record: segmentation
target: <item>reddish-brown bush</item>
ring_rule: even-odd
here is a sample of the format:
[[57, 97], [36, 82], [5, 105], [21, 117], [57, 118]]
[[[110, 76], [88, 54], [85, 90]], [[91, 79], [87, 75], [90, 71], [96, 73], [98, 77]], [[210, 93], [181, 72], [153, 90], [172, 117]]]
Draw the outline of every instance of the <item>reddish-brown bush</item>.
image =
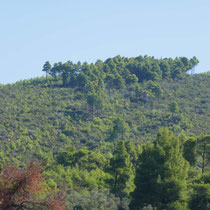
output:
[[0, 172], [0, 209], [12, 209], [16, 210], [25, 209], [36, 209], [65, 210], [65, 195], [64, 190], [55, 192], [56, 191], [49, 190], [44, 182], [44, 178], [42, 174], [43, 168], [40, 163], [36, 162], [31, 162], [26, 169], [21, 169], [11, 166], [5, 165]]

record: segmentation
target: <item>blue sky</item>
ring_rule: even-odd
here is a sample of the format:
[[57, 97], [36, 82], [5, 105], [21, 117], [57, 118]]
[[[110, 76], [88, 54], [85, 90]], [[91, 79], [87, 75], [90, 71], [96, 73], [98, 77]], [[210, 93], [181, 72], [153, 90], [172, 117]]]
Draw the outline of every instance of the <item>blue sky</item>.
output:
[[210, 0], [177, 0], [173, 1], [165, 0], [78, 0], [6, 0], [0, 0], [0, 59], [1, 63], [0, 68], [0, 84], [12, 83], [16, 81], [44, 75], [42, 71], [42, 67], [45, 61], [49, 60], [52, 64], [60, 61], [64, 62], [71, 59], [74, 62], [81, 61], [94, 62], [98, 59], [104, 60], [109, 57], [113, 57], [117, 55], [131, 57], [147, 54], [158, 58], [165, 57], [176, 57], [185, 56], [190, 58], [195, 55], [200, 60], [200, 64], [196, 68], [196, 73], [210, 70]]

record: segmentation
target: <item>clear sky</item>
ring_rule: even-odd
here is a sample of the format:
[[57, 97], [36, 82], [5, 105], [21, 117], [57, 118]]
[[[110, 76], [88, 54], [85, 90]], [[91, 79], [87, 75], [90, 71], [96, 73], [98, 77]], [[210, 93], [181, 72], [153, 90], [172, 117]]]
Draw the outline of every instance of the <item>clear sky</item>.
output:
[[145, 54], [159, 58], [164, 57], [176, 57], [185, 56], [189, 58], [195, 55], [200, 60], [200, 64], [196, 68], [196, 72], [210, 71], [210, 0], [176, 0], [172, 1], [168, 0], [0, 0], [0, 83], [4, 84], [13, 82], [24, 79], [31, 78], [43, 75], [42, 68], [43, 64], [48, 60], [52, 63], [70, 60], [74, 62], [81, 61], [94, 62], [98, 59], [104, 60], [109, 57], [113, 57], [117, 55], [132, 57]]

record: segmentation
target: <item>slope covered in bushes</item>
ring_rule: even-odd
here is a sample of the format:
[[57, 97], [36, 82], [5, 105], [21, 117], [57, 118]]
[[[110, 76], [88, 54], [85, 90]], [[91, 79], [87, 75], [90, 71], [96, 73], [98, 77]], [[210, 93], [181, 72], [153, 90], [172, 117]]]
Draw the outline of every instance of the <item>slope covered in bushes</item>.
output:
[[[24, 167], [28, 161], [34, 158], [42, 160], [46, 168], [45, 175], [49, 186], [54, 188], [65, 183], [71, 194], [69, 198], [69, 208], [78, 203], [84, 203], [82, 207], [90, 205], [81, 200], [83, 196], [92, 199], [93, 203], [103, 198], [108, 201], [104, 205], [114, 209], [121, 205], [126, 209], [128, 205], [129, 194], [134, 190], [135, 169], [139, 164], [137, 160], [143, 149], [145, 143], [154, 141], [161, 127], [168, 127], [180, 140], [182, 144], [190, 138], [194, 139], [200, 145], [201, 136], [209, 134], [210, 116], [210, 74], [191, 75], [187, 74], [198, 62], [197, 58], [188, 59], [184, 57], [172, 59], [157, 59], [148, 56], [132, 58], [116, 56], [103, 62], [99, 60], [94, 64], [82, 63], [74, 64], [70, 61], [63, 63], [57, 63], [52, 66], [47, 61], [42, 68], [47, 77], [21, 81], [11, 85], [0, 85], [0, 164], [11, 163], [18, 167]], [[201, 153], [196, 148], [196, 167], [202, 169]], [[205, 165], [205, 171], [209, 166]], [[125, 164], [120, 165], [121, 161]]]

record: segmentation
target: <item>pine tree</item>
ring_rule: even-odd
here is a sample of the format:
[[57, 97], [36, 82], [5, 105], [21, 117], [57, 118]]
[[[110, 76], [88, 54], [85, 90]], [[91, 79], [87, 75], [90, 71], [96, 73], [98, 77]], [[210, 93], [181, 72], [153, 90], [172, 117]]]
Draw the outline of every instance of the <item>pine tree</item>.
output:
[[198, 154], [201, 156], [202, 160], [202, 172], [203, 174], [206, 170], [206, 169], [210, 164], [210, 135], [205, 135], [207, 136], [202, 136], [202, 137], [198, 139]]
[[47, 75], [48, 75], [51, 68], [52, 67], [50, 63], [49, 62], [48, 60], [46, 63], [45, 61], [45, 65], [44, 63], [42, 71], [46, 72], [46, 78], [47, 80]]
[[210, 184], [196, 184], [193, 186], [193, 190], [194, 188], [193, 194], [189, 202], [189, 206], [191, 210], [197, 210], [199, 209], [206, 210], [210, 209]]
[[179, 106], [177, 102], [175, 101], [173, 101], [173, 102], [169, 104], [169, 109], [172, 113], [176, 113], [179, 112]]
[[137, 161], [139, 152], [140, 152], [139, 149], [140, 151], [140, 147], [139, 145], [135, 146], [130, 140], [125, 142], [125, 146], [127, 151], [130, 156], [130, 159], [133, 165], [135, 166]]
[[197, 146], [196, 141], [192, 138], [191, 138], [186, 141], [184, 143], [183, 155], [185, 159], [189, 162], [191, 166], [195, 166], [196, 164], [196, 158], [197, 154], [196, 156]]
[[129, 127], [128, 124], [121, 118], [120, 117], [116, 118], [113, 122], [113, 127], [110, 137], [111, 141], [112, 140], [118, 141], [119, 139], [124, 140], [125, 135], [126, 136], [128, 136], [129, 131]]
[[192, 186], [193, 191], [192, 192], [191, 196], [189, 200], [189, 207], [191, 210], [195, 210], [199, 209], [206, 210], [210, 209], [210, 173], [206, 173], [204, 174], [203, 174], [199, 177], [192, 182], [194, 182]]
[[188, 171], [188, 165], [187, 161], [183, 157], [179, 139], [174, 136], [168, 129], [162, 129], [161, 133], [157, 137], [153, 145], [152, 143], [148, 143], [144, 148], [142, 153], [139, 158], [139, 166], [136, 172], [135, 182], [136, 188], [132, 194], [131, 192], [132, 200], [130, 204], [130, 209], [136, 210], [148, 205], [152, 205], [153, 208], [162, 209], [185, 209], [186, 205], [186, 182]]
[[110, 171], [112, 175], [113, 173], [114, 179], [114, 180], [112, 188], [112, 192], [116, 195], [122, 196], [128, 191], [130, 190], [128, 189], [133, 187], [129, 186], [130, 183], [132, 178], [132, 165], [130, 159], [130, 155], [127, 153], [126, 148], [123, 141], [119, 141], [116, 146], [116, 148], [110, 161], [111, 170]]

